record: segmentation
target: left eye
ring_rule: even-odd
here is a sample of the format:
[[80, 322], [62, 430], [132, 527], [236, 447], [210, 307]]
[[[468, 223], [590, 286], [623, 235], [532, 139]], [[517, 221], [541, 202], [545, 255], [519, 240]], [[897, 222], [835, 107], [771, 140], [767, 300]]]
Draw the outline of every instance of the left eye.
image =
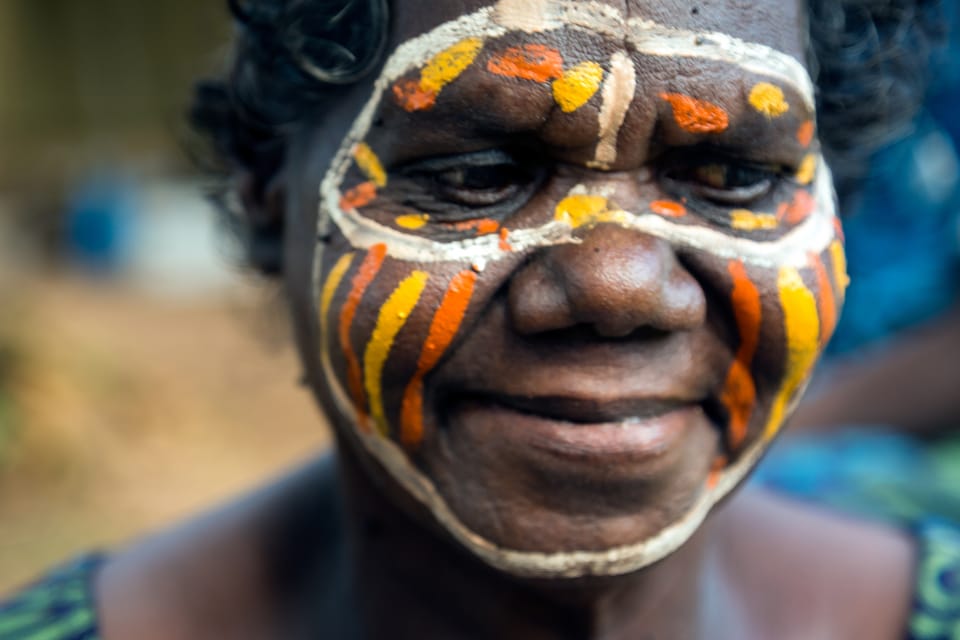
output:
[[497, 150], [423, 160], [405, 168], [403, 174], [418, 183], [438, 201], [468, 208], [478, 208], [510, 203], [529, 193], [538, 181], [538, 172], [520, 163], [507, 153]]
[[712, 161], [690, 166], [673, 166], [664, 173], [664, 179], [667, 185], [690, 196], [723, 206], [746, 206], [769, 194], [780, 177], [779, 171], [772, 167], [729, 161]]

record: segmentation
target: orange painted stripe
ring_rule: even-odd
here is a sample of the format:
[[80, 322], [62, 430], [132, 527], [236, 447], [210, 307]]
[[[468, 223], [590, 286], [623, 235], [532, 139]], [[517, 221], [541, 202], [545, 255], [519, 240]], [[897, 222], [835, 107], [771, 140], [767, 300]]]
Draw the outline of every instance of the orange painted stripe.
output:
[[825, 347], [832, 336], [837, 324], [838, 316], [836, 297], [832, 285], [830, 277], [821, 257], [813, 252], [809, 256], [810, 263], [816, 275], [820, 305], [820, 323], [821, 327], [820, 342], [821, 349]]
[[371, 180], [360, 184], [346, 192], [342, 197], [340, 203], [340, 207], [343, 211], [364, 207], [375, 199], [377, 195], [377, 187]]
[[[362, 372], [359, 359], [351, 344], [350, 333], [359, 305], [365, 292], [380, 271], [387, 252], [386, 244], [380, 243], [371, 247], [351, 282], [351, 289], [341, 311], [339, 326], [339, 340], [347, 363], [348, 387], [356, 409], [361, 418], [365, 416], [365, 397]], [[365, 425], [366, 420], [360, 419], [359, 424]]]
[[454, 276], [432, 321], [427, 338], [419, 358], [417, 370], [407, 387], [403, 397], [401, 411], [401, 443], [408, 447], [417, 447], [423, 438], [423, 379], [437, 364], [450, 345], [459, 330], [474, 292], [477, 274], [471, 270], [465, 270]]
[[721, 454], [714, 459], [707, 481], [707, 488], [710, 490], [716, 488], [728, 464], [728, 460], [726, 456]]
[[663, 216], [676, 218], [685, 216], [687, 212], [686, 207], [682, 204], [677, 202], [666, 200], [658, 200], [650, 203], [650, 208], [655, 214]]
[[509, 242], [509, 230], [505, 227], [501, 227], [499, 234], [499, 249], [505, 252], [509, 252], [513, 250], [512, 246]]
[[501, 76], [538, 82], [546, 82], [559, 78], [563, 75], [563, 59], [558, 50], [539, 44], [527, 44], [520, 47], [510, 47], [501, 54], [494, 57], [488, 62], [487, 68], [490, 72]]
[[729, 125], [729, 116], [723, 108], [715, 104], [688, 96], [674, 93], [663, 93], [660, 97], [670, 103], [673, 110], [674, 118], [678, 125], [685, 131], [698, 134], [717, 133], [725, 131]]
[[734, 283], [731, 298], [740, 339], [740, 345], [732, 365], [728, 373], [721, 399], [729, 414], [729, 443], [731, 450], [737, 450], [746, 438], [750, 418], [756, 403], [756, 389], [750, 367], [758, 346], [762, 315], [761, 301], [759, 290], [750, 278], [742, 261], [734, 260], [729, 263], [728, 268]]

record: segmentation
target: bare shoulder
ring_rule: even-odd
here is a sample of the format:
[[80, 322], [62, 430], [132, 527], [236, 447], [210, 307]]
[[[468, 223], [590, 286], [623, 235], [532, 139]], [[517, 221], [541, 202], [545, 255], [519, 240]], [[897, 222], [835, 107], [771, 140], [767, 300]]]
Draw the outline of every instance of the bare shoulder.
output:
[[762, 629], [780, 638], [902, 638], [907, 625], [913, 588], [915, 556], [914, 543], [907, 535], [894, 529], [846, 517], [757, 490], [749, 489], [740, 493], [716, 515], [718, 560], [746, 607], [745, 613]]
[[[288, 606], [284, 600], [296, 593], [299, 567], [310, 565], [309, 553], [322, 562], [316, 550], [337, 544], [330, 504], [324, 506], [325, 494], [334, 493], [327, 470], [315, 465], [190, 522], [134, 544], [114, 556], [101, 570], [96, 586], [101, 632], [105, 640], [135, 637], [144, 640], [187, 640], [216, 637], [254, 640], [276, 637], [281, 614]], [[311, 550], [297, 548], [295, 543], [307, 529], [312, 533]], [[305, 522], [302, 514], [315, 514], [314, 522]], [[290, 529], [296, 529], [301, 535], [291, 536]]]

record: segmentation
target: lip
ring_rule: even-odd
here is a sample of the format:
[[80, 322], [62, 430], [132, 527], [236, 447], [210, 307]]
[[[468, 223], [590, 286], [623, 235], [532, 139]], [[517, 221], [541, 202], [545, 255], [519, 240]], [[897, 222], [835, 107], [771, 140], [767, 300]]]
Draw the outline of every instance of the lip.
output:
[[451, 411], [453, 429], [465, 429], [481, 441], [498, 440], [515, 454], [534, 457], [551, 466], [559, 462], [568, 471], [570, 466], [589, 469], [602, 474], [657, 475], [658, 467], [669, 466], [680, 455], [689, 432], [698, 427], [713, 428], [700, 403], [687, 400], [654, 398], [638, 400], [628, 399], [601, 401], [572, 397], [534, 397], [474, 396], [458, 400]]

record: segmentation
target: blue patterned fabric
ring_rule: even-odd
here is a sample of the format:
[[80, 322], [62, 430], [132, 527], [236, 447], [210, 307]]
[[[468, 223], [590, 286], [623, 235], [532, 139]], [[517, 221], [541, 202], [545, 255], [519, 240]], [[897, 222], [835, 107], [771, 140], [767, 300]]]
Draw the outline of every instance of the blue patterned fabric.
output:
[[90, 554], [49, 574], [8, 601], [0, 603], [0, 640], [100, 640], [93, 592], [93, 579], [97, 570], [104, 563], [104, 556]]

